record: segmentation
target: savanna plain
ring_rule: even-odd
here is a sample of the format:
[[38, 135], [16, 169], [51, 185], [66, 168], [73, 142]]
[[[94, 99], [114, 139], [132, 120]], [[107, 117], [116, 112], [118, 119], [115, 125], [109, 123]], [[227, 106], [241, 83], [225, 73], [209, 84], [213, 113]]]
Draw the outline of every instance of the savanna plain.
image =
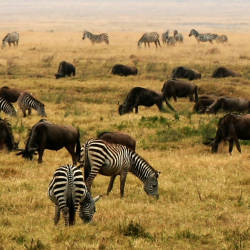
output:
[[[195, 81], [199, 88], [199, 94], [212, 94], [250, 98], [250, 34], [244, 33], [220, 32], [228, 35], [229, 40], [228, 44], [197, 44], [194, 38], [184, 32], [184, 43], [173, 47], [162, 46], [161, 48], [137, 48], [137, 42], [142, 33], [137, 32], [110, 32], [110, 46], [102, 44], [92, 46], [89, 40], [81, 40], [82, 32], [50, 32], [20, 32], [19, 48], [7, 48], [1, 51], [0, 60], [0, 85], [26, 90], [44, 103], [48, 120], [57, 124], [72, 125], [80, 129], [82, 145], [87, 139], [95, 137], [102, 131], [121, 131], [129, 134], [137, 140], [137, 152], [155, 168], [161, 172], [159, 179], [159, 201], [147, 196], [139, 179], [129, 173], [126, 182], [124, 199], [120, 198], [118, 177], [110, 196], [105, 195], [110, 178], [99, 175], [95, 178], [92, 188], [93, 195], [103, 194], [102, 198], [96, 205], [97, 210], [91, 224], [83, 224], [77, 214], [75, 226], [66, 229], [62, 218], [57, 227], [53, 225], [54, 206], [47, 196], [48, 185], [55, 170], [60, 166], [71, 162], [71, 157], [65, 149], [56, 152], [46, 150], [41, 164], [37, 164], [37, 155], [31, 162], [5, 150], [0, 152], [0, 249], [250, 249], [250, 228], [250, 153], [249, 142], [241, 140], [242, 154], [238, 153], [235, 147], [230, 157], [227, 145], [221, 145], [218, 154], [212, 154], [210, 148], [202, 144], [206, 138], [215, 136], [218, 119], [225, 114], [219, 112], [217, 115], [197, 114], [193, 112], [193, 103], [186, 98], [178, 99], [178, 102], [170, 101], [178, 113], [173, 113], [165, 106], [165, 112], [159, 112], [156, 106], [149, 108], [139, 107], [139, 114], [132, 113], [121, 116], [118, 113], [118, 102], [122, 103], [131, 88], [137, 86], [145, 87], [160, 92], [165, 80], [170, 79], [173, 67], [183, 65], [201, 72], [202, 78]], [[17, 117], [11, 118], [2, 113], [0, 117], [7, 117], [12, 126], [15, 139], [20, 141], [20, 148], [24, 147], [28, 131], [40, 118], [34, 110], [29, 117], [23, 118], [20, 109]], [[111, 75], [111, 68], [116, 62], [136, 66], [140, 73], [136, 76], [122, 77]], [[58, 63], [63, 60], [73, 63], [76, 67], [76, 76], [56, 80], [54, 75], [57, 71]], [[218, 79], [211, 78], [212, 73], [217, 66], [225, 66], [241, 74], [241, 77]], [[1, 32], [1, 38], [6, 33]]]

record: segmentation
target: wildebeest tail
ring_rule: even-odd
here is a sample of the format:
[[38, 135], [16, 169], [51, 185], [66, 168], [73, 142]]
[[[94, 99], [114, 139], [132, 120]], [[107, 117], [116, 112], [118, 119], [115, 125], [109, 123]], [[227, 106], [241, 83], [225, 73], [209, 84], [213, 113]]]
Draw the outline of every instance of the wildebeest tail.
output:
[[76, 149], [76, 153], [77, 161], [81, 160], [80, 159], [81, 146], [80, 143], [80, 133], [78, 128], [77, 131], [77, 140]]

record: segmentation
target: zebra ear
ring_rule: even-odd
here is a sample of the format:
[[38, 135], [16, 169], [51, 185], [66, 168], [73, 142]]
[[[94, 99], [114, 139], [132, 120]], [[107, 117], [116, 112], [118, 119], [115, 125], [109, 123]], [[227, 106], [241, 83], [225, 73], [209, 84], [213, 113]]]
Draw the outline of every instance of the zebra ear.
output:
[[93, 199], [95, 203], [103, 196], [99, 195], [94, 198]]
[[161, 173], [162, 172], [158, 171], [156, 173], [156, 178], [158, 178]]

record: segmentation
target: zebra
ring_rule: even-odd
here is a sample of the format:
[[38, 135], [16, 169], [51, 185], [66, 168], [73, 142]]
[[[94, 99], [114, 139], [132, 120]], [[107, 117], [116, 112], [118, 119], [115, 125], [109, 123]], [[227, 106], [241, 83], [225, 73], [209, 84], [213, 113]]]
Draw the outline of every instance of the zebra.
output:
[[0, 96], [0, 112], [2, 111], [9, 115], [14, 116], [16, 116], [16, 111], [13, 105], [9, 102], [3, 97]]
[[169, 30], [165, 31], [167, 32], [162, 33], [162, 42], [164, 45], [167, 41], [169, 37]]
[[44, 117], [44, 116], [46, 117], [47, 115], [45, 111], [44, 104], [39, 101], [36, 99], [30, 94], [26, 92], [22, 92], [19, 97], [17, 101], [19, 106], [23, 113], [23, 116], [26, 117], [26, 110], [28, 110], [28, 115], [31, 115], [31, 108], [35, 109], [38, 113], [40, 115]]
[[218, 35], [216, 39], [214, 40], [218, 43], [226, 43], [228, 41], [228, 37], [225, 35]]
[[92, 183], [97, 174], [99, 173], [106, 176], [111, 176], [109, 184], [107, 191], [107, 195], [112, 191], [113, 185], [115, 179], [117, 175], [120, 175], [120, 194], [121, 198], [124, 197], [124, 190], [126, 178], [128, 172], [132, 172], [136, 176], [144, 183], [144, 191], [149, 195], [154, 196], [158, 199], [159, 198], [158, 189], [158, 177], [161, 172], [157, 171], [152, 167], [140, 156], [136, 153], [125, 146], [118, 144], [111, 144], [99, 139], [90, 139], [83, 145], [81, 149], [80, 166], [84, 166], [84, 175], [85, 181], [90, 193]]
[[60, 217], [60, 213], [62, 210], [65, 222], [65, 226], [72, 226], [75, 222], [75, 214], [80, 204], [79, 214], [80, 218], [86, 223], [91, 221], [95, 212], [95, 202], [99, 200], [101, 196], [98, 196], [93, 199], [91, 195], [88, 191], [85, 182], [84, 184], [83, 176], [81, 170], [77, 167], [69, 164], [60, 167], [56, 170], [52, 179], [49, 185], [48, 191], [48, 195], [50, 199], [55, 205], [55, 211], [54, 224], [57, 225], [59, 221]]
[[8, 43], [10, 47], [12, 43], [14, 46], [18, 46], [19, 38], [19, 33], [15, 32], [11, 32], [13, 33], [9, 33], [3, 38], [2, 43], [2, 50], [6, 45], [6, 43]]
[[83, 41], [86, 37], [89, 38], [92, 43], [92, 44], [104, 42], [108, 45], [109, 43], [109, 38], [107, 33], [102, 33], [97, 35], [93, 34], [92, 33], [88, 31], [84, 31], [82, 39]]
[[175, 46], [177, 41], [176, 41], [175, 37], [171, 36], [167, 39], [167, 45]]
[[182, 44], [183, 40], [183, 36], [180, 32], [179, 34], [177, 30], [173, 30], [175, 31], [172, 33], [174, 33], [174, 37], [176, 41], [177, 42], [181, 42]]
[[192, 29], [189, 34], [189, 37], [193, 35], [196, 38], [197, 42], [205, 42], [210, 41], [208, 42], [213, 43], [213, 40], [217, 38], [218, 35], [216, 34], [209, 33], [199, 34], [198, 31], [197, 31], [194, 29]]
[[145, 48], [147, 43], [149, 48], [150, 47], [150, 43], [154, 42], [157, 49], [158, 45], [161, 46], [160, 43], [159, 38], [159, 34], [156, 32], [150, 32], [148, 33], [144, 33], [140, 39], [139, 39], [138, 43], [138, 47], [141, 47], [141, 44], [144, 43]]

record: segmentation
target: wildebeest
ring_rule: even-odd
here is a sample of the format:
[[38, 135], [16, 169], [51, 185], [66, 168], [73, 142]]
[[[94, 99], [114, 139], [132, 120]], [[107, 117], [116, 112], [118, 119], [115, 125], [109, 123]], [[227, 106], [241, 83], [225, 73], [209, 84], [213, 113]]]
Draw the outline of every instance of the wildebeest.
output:
[[6, 101], [11, 102], [13, 103], [17, 101], [17, 100], [20, 95], [21, 91], [14, 88], [10, 88], [6, 86], [3, 86], [0, 90], [0, 96], [4, 98]]
[[136, 145], [136, 141], [132, 137], [127, 134], [126, 134], [119, 132], [102, 132], [102, 133], [98, 135], [98, 139], [101, 139], [109, 143], [120, 144], [125, 146], [129, 148], [134, 151], [135, 151]]
[[241, 76], [240, 74], [236, 73], [229, 69], [225, 67], [221, 67], [217, 68], [213, 73], [212, 76], [213, 78], [217, 78], [230, 77], [230, 76], [233, 77], [237, 77]]
[[61, 61], [63, 62], [60, 62], [59, 66], [58, 71], [55, 75], [56, 79], [67, 76], [71, 76], [71, 75], [75, 76], [76, 70], [75, 71], [75, 66], [72, 64], [65, 61]]
[[132, 67], [120, 64], [117, 64], [113, 66], [112, 70], [112, 74], [120, 75], [121, 76], [136, 75], [137, 75], [138, 71], [136, 67]]
[[19, 40], [19, 33], [15, 32], [11, 32], [13, 33], [9, 33], [3, 38], [2, 43], [2, 50], [6, 45], [7, 42], [10, 47], [12, 43], [14, 46], [18, 46]]
[[216, 114], [221, 108], [223, 111], [230, 112], [250, 112], [250, 101], [246, 99], [240, 98], [224, 97], [220, 97], [222, 98], [219, 98], [215, 101], [206, 109], [206, 113], [214, 113]]
[[239, 139], [244, 140], [250, 140], [250, 114], [244, 115], [227, 114], [222, 118], [219, 120], [217, 129], [216, 136], [213, 143], [212, 144], [212, 152], [215, 153], [218, 151], [218, 146], [221, 141], [229, 141], [229, 152], [231, 155], [231, 153], [233, 149], [234, 141], [239, 152], [241, 152], [241, 148], [240, 146]]
[[193, 112], [194, 111], [198, 113], [205, 113], [206, 110], [208, 106], [210, 106], [216, 99], [215, 97], [207, 95], [202, 95], [204, 96], [200, 96], [199, 95], [198, 100], [195, 104], [193, 108]]
[[170, 80], [169, 80], [164, 83], [161, 91], [164, 98], [170, 99], [172, 96], [176, 102], [177, 101], [177, 97], [189, 97], [190, 101], [194, 101], [193, 95], [194, 97], [195, 95], [195, 100], [198, 101], [198, 87], [195, 85], [191, 83], [179, 80], [174, 79]]
[[10, 123], [5, 119], [1, 119], [0, 117], [0, 148], [1, 150], [4, 146], [5, 145], [7, 147], [8, 151], [16, 150], [18, 147], [18, 142], [16, 142], [14, 141], [14, 137], [12, 131], [12, 129]]
[[172, 78], [186, 78], [190, 80], [199, 79], [201, 78], [201, 74], [191, 69], [181, 66], [174, 68], [172, 72]]
[[50, 122], [45, 119], [42, 119], [37, 123], [30, 129], [26, 143], [25, 149], [21, 150], [17, 155], [21, 155], [25, 158], [32, 160], [34, 154], [37, 150], [39, 156], [38, 163], [42, 163], [42, 159], [43, 155], [45, 149], [54, 150], [59, 150], [64, 147], [65, 147], [72, 157], [73, 164], [76, 164], [80, 156], [80, 137], [79, 130], [71, 126], [65, 126], [54, 124]]
[[[135, 109], [135, 113], [138, 113], [138, 106], [152, 107], [155, 103], [160, 111], [162, 110], [162, 104], [164, 100], [164, 99], [163, 95], [159, 94], [154, 91], [140, 87], [135, 87], [130, 90], [130, 91], [127, 96], [126, 99], [122, 105], [120, 105], [118, 111], [120, 115], [122, 115], [126, 113], [133, 112], [134, 107]], [[169, 104], [169, 103], [166, 98], [165, 101], [168, 106], [171, 110], [175, 111], [173, 107]]]

